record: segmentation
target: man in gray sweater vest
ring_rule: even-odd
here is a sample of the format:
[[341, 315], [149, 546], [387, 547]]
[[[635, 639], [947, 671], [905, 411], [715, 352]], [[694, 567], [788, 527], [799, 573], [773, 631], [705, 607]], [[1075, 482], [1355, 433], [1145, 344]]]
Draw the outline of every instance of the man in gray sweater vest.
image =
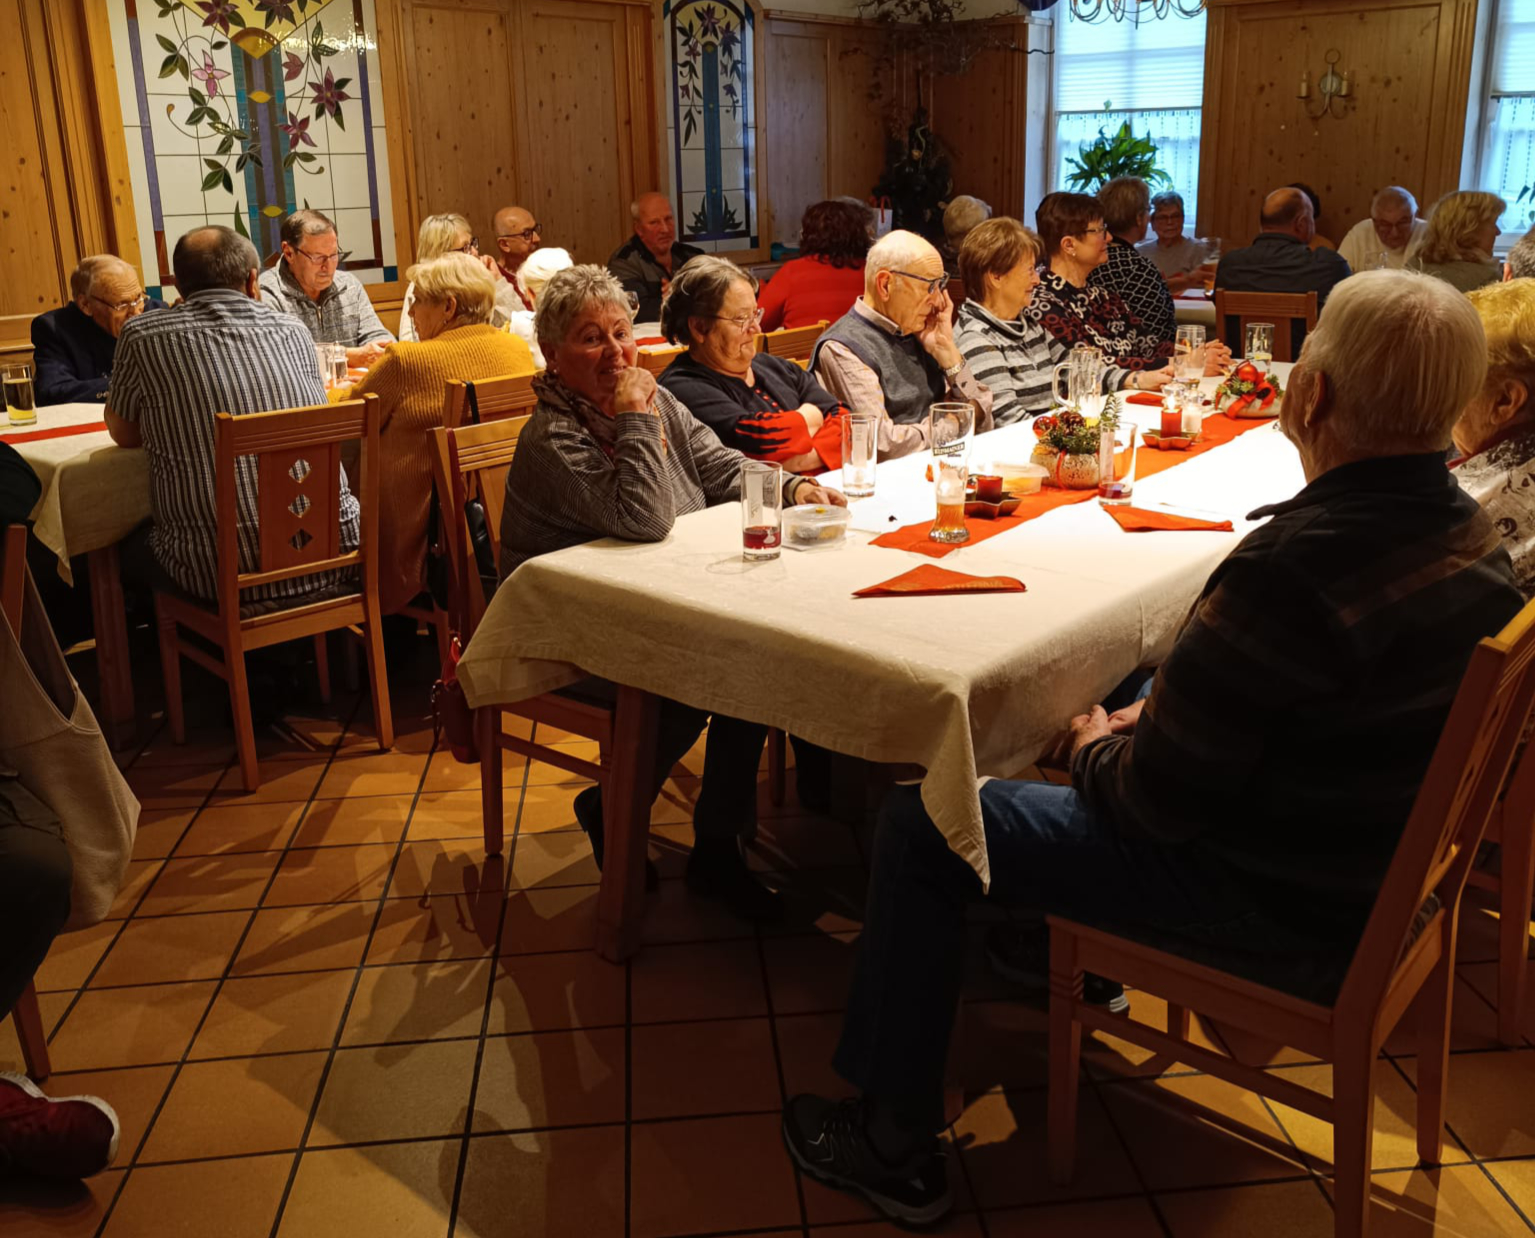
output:
[[948, 282], [938, 250], [915, 233], [897, 230], [874, 243], [865, 263], [865, 292], [852, 308], [820, 337], [810, 363], [822, 385], [853, 411], [880, 415], [879, 455], [882, 460], [909, 454], [928, 446], [928, 408], [937, 401], [970, 402], [976, 409], [976, 432], [992, 429], [991, 392], [975, 378], [954, 340], [954, 306], [945, 289]]

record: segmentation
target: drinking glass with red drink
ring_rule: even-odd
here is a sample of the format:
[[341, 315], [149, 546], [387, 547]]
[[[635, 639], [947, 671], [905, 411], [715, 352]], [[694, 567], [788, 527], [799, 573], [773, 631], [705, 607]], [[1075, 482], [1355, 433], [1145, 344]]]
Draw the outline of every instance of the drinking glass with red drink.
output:
[[781, 549], [782, 472], [778, 464], [748, 460], [741, 465], [741, 493], [743, 540], [743, 557], [749, 561], [778, 559]]

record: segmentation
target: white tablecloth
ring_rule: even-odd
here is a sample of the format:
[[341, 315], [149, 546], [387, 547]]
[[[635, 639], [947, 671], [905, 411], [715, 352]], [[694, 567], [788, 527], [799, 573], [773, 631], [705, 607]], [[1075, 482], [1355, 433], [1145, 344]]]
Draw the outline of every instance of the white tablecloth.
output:
[[[1099, 699], [1135, 667], [1162, 656], [1209, 573], [1249, 527], [1244, 512], [1294, 494], [1304, 484], [1298, 458], [1290, 443], [1266, 426], [1139, 484], [1135, 503], [1234, 518], [1237, 531], [1127, 534], [1093, 501], [1065, 507], [941, 559], [941, 565], [970, 574], [1010, 574], [1025, 581], [1027, 593], [855, 599], [851, 593], [934, 559], [870, 545], [870, 534], [854, 533], [842, 545], [749, 565], [740, 558], [740, 510], [732, 503], [681, 518], [665, 542], [639, 545], [607, 539], [528, 561], [496, 594], [458, 669], [474, 706], [520, 700], [572, 682], [582, 670], [690, 704], [782, 728], [828, 748], [877, 761], [921, 765], [924, 804], [953, 847], [990, 882], [977, 791], [984, 777], [1016, 775], [1041, 755], [1069, 718]], [[933, 511], [924, 455], [879, 465], [876, 498], [854, 506], [860, 523], [880, 525], [888, 515]], [[976, 439], [972, 462], [1025, 460], [1034, 440], [1027, 427], [1012, 427]]]
[[[69, 557], [115, 544], [150, 516], [150, 482], [148, 461], [143, 450], [117, 447], [104, 429], [97, 432], [18, 443], [14, 447], [40, 477], [44, 492], [32, 514], [35, 536], [60, 557], [60, 575], [70, 581]], [[103, 421], [102, 404], [67, 404], [39, 408], [37, 426], [15, 428], [18, 433]]]

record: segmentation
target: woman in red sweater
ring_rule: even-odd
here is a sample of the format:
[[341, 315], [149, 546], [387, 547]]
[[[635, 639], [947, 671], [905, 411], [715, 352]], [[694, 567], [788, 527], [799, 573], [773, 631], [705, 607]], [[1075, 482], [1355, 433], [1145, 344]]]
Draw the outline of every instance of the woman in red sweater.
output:
[[849, 202], [831, 200], [812, 204], [803, 215], [799, 257], [785, 263], [759, 293], [758, 302], [763, 312], [762, 331], [809, 326], [821, 321], [834, 322], [848, 312], [864, 290], [864, 260], [871, 243], [865, 210]]

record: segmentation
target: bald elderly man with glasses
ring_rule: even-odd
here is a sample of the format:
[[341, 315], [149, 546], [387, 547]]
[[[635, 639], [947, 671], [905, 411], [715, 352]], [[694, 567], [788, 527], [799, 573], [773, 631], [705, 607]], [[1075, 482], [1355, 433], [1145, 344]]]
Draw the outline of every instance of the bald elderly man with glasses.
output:
[[897, 229], [874, 243], [865, 260], [865, 293], [818, 341], [810, 365], [821, 385], [851, 411], [880, 415], [879, 454], [881, 460], [911, 454], [928, 446], [928, 409], [935, 402], [970, 402], [976, 410], [976, 432], [992, 429], [992, 392], [975, 378], [954, 339], [954, 305], [946, 290], [948, 280], [939, 251], [921, 236]]
[[281, 224], [281, 255], [276, 265], [262, 272], [258, 283], [262, 299], [303, 322], [315, 343], [339, 343], [346, 347], [349, 367], [365, 367], [371, 364], [395, 338], [382, 324], [360, 280], [342, 268], [350, 252], [341, 249], [335, 224], [320, 211], [307, 209], [293, 212]]
[[37, 316], [31, 324], [36, 396], [39, 405], [106, 402], [118, 337], [125, 323], [147, 309], [165, 309], [164, 301], [146, 296], [135, 267], [115, 255], [97, 255], [83, 259], [70, 277], [72, 303]]

